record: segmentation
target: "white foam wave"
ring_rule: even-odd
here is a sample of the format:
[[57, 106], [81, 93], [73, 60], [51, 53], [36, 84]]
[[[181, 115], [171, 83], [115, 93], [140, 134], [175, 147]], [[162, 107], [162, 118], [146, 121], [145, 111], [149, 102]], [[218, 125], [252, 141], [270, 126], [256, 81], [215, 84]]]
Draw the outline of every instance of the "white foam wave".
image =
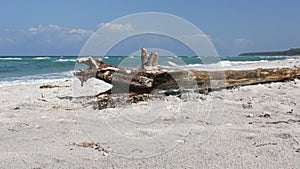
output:
[[19, 77], [13, 77], [5, 78], [0, 80], [0, 87], [7, 86], [21, 85], [34, 84], [39, 84], [43, 83], [61, 81], [70, 80], [75, 78], [73, 74], [74, 71], [67, 71], [69, 72], [54, 73], [44, 74], [27, 76]]
[[179, 67], [178, 66], [176, 63], [169, 61], [168, 60], [168, 64], [175, 67]]
[[[259, 61], [230, 61], [230, 64], [233, 66], [239, 65], [250, 64], [263, 63], [270, 62], [267, 60], [261, 60]], [[223, 62], [222, 60], [221, 62]]]
[[290, 58], [288, 59], [285, 60], [291, 61], [300, 60], [300, 58]]
[[220, 61], [221, 66], [224, 66], [222, 67], [227, 66], [232, 66], [232, 62], [230, 61]]
[[22, 60], [22, 58], [15, 58], [10, 57], [6, 58], [0, 58], [0, 60]]
[[180, 66], [175, 64], [168, 62], [172, 67], [181, 68], [191, 70], [197, 70], [214, 69], [219, 69], [223, 67], [224, 68], [230, 68], [236, 66], [245, 65], [261, 63], [265, 63], [269, 61], [265, 60], [257, 61], [230, 61], [224, 60], [226, 61], [221, 61], [217, 63], [207, 64], [199, 64], [201, 63], [193, 64], [189, 64]]
[[46, 60], [51, 58], [49, 57], [37, 57], [32, 59], [39, 60]]
[[59, 59], [54, 62], [76, 62], [76, 59]]

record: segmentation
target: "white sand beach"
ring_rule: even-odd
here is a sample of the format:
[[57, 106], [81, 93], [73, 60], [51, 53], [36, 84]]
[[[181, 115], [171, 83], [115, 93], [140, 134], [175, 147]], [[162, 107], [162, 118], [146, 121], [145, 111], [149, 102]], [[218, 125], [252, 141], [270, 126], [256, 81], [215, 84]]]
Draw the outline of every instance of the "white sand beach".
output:
[[[78, 87], [74, 87], [72, 81], [46, 83], [60, 87], [40, 89], [41, 84], [5, 86], [0, 88], [0, 162], [0, 168], [300, 168], [300, 79], [293, 81], [261, 84], [211, 92], [207, 95], [201, 94], [192, 94], [183, 99], [170, 95], [163, 100], [156, 100], [141, 102], [115, 108], [97, 110], [91, 103], [95, 99], [91, 97], [73, 97]], [[243, 65], [241, 69], [252, 69], [258, 67], [300, 67], [300, 60], [286, 60], [250, 65]], [[96, 145], [88, 145], [88, 143], [99, 143]]]

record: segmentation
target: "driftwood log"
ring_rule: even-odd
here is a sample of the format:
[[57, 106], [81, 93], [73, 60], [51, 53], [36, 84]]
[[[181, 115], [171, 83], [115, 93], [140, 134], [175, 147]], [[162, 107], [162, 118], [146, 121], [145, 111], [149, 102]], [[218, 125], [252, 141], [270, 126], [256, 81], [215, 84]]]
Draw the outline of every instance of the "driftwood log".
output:
[[141, 51], [141, 67], [135, 70], [131, 70], [107, 64], [100, 59], [95, 60], [91, 58], [82, 58], [77, 60], [78, 63], [84, 63], [90, 67], [87, 69], [83, 69], [73, 74], [78, 77], [82, 83], [82, 85], [90, 78], [96, 78], [113, 85], [112, 89], [105, 93], [129, 93], [138, 94], [151, 93], [155, 91], [193, 90], [197, 90], [200, 92], [204, 92], [226, 88], [263, 83], [275, 82], [291, 80], [296, 78], [300, 78], [300, 67], [288, 68], [282, 68], [264, 69], [260, 68], [255, 70], [237, 70], [215, 71], [182, 70], [174, 69], [166, 69], [158, 66], [158, 56], [156, 52], [152, 52], [148, 56], [145, 47]]

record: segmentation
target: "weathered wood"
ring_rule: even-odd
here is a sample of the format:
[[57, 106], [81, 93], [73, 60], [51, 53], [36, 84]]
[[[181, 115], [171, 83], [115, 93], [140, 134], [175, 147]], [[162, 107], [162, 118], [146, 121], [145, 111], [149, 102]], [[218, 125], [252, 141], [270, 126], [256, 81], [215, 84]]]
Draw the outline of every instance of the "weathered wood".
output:
[[[100, 59], [96, 59], [95, 61], [92, 57], [87, 57], [89, 58], [81, 58], [77, 59], [77, 63], [81, 64], [85, 64], [89, 67], [86, 69], [80, 69], [79, 72], [75, 72], [74, 74], [81, 82], [81, 86], [85, 82], [90, 78], [92, 78], [96, 77], [97, 72], [103, 70], [101, 71], [111, 70], [109, 71], [114, 71], [118, 70], [116, 67], [108, 65], [108, 64], [104, 62]], [[100, 77], [103, 78], [108, 78], [106, 77]], [[107, 76], [106, 74], [105, 76]]]
[[78, 62], [87, 64], [89, 68], [73, 74], [81, 80], [82, 84], [89, 78], [94, 77], [100, 80], [102, 80], [113, 85], [112, 89], [106, 93], [136, 93], [134, 94], [150, 93], [156, 90], [171, 90], [178, 89], [182, 90], [186, 89], [201, 90], [199, 91], [208, 90], [213, 90], [223, 88], [229, 88], [239, 86], [282, 81], [291, 80], [296, 78], [300, 78], [300, 67], [288, 68], [263, 69], [261, 68], [254, 70], [242, 70], [208, 71], [189, 70], [167, 69], [157, 67], [157, 53], [155, 52], [148, 56], [144, 47], [141, 53], [141, 69], [131, 70], [106, 64], [103, 60], [92, 61], [91, 58], [79, 60]]
[[[97, 74], [96, 78], [103, 80], [113, 85], [112, 93], [122, 93], [129, 92], [141, 94], [142, 93], [150, 93], [154, 90], [161, 90], [184, 89], [199, 89], [201, 90], [206, 89], [211, 90], [223, 88], [228, 88], [238, 86], [250, 85], [254, 84], [263, 83], [283, 81], [294, 79], [300, 77], [300, 68], [284, 68], [280, 69], [261, 69], [244, 71], [237, 71], [227, 70], [223, 72], [217, 71], [213, 72], [197, 71], [173, 70], [165, 71], [167, 70], [147, 71], [142, 70], [138, 71], [132, 71], [129, 74], [123, 71], [124, 70], [114, 72], [110, 71], [106, 72], [101, 71]], [[104, 74], [110, 75], [109, 81], [106, 79]], [[224, 78], [219, 76], [226, 74]], [[211, 85], [212, 81], [214, 81], [215, 85]]]
[[147, 53], [147, 50], [144, 48], [142, 48], [141, 51], [141, 66], [143, 69], [150, 70], [156, 69], [158, 65], [158, 53], [154, 51], [155, 52], [151, 52], [149, 56]]

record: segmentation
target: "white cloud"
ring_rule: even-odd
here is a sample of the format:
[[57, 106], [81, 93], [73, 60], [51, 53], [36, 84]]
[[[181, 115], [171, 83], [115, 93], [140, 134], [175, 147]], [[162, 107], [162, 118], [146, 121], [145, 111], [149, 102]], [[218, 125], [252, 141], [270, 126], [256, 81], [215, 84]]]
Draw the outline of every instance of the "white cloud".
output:
[[180, 37], [184, 39], [190, 39], [188, 40], [192, 39], [205, 38], [206, 38], [212, 41], [212, 40], [211, 36], [207, 35], [203, 33], [196, 33], [198, 34], [184, 35]]
[[34, 27], [31, 27], [27, 30], [30, 32], [37, 32], [38, 30], [38, 29]]
[[238, 45], [252, 45], [253, 42], [250, 40], [246, 38], [237, 38], [236, 40], [235, 38], [235, 43]]
[[48, 25], [39, 25], [35, 27], [31, 27], [27, 30], [28, 34], [27, 36], [31, 37], [32, 38], [35, 36], [39, 36], [39, 37], [41, 41], [46, 43], [49, 44], [58, 40], [63, 42], [64, 41], [73, 42], [78, 41], [87, 40], [87, 38], [91, 36], [94, 32], [95, 31], [81, 28], [77, 28], [65, 29], [60, 27], [60, 26], [52, 24]]
[[78, 29], [73, 28], [75, 29], [71, 29], [66, 33], [65, 34], [65, 39], [69, 41], [82, 41], [83, 39], [87, 40], [87, 38], [91, 36], [94, 32], [93, 30], [83, 29], [80, 28]]
[[[31, 53], [38, 52], [43, 52], [51, 54], [52, 53], [76, 53], [81, 48], [88, 38], [92, 35], [94, 31], [92, 30], [81, 28], [65, 28], [58, 25], [52, 24], [47, 25], [43, 25], [31, 26], [26, 29], [0, 29], [0, 53], [2, 54], [6, 53], [15, 54], [23, 54], [27, 52]], [[18, 49], [16, 50], [10, 50], [12, 49]]]
[[46, 26], [40, 25], [36, 27], [31, 27], [27, 30], [32, 33], [33, 33], [49, 31], [60, 31], [63, 29], [57, 25], [53, 25], [51, 24]]
[[7, 44], [12, 43], [15, 41], [13, 39], [9, 38], [0, 38], [0, 43]]
[[90, 35], [94, 33], [94, 31], [85, 29], [72, 29], [68, 32], [71, 34], [78, 34], [86, 36], [84, 35]]
[[133, 31], [134, 29], [132, 25], [133, 24], [126, 24], [110, 23], [102, 23], [98, 24], [98, 27], [102, 27], [104, 29], [115, 31]]
[[199, 34], [201, 33], [197, 34], [191, 35], [191, 38], [207, 38], [209, 37], [205, 34]]

